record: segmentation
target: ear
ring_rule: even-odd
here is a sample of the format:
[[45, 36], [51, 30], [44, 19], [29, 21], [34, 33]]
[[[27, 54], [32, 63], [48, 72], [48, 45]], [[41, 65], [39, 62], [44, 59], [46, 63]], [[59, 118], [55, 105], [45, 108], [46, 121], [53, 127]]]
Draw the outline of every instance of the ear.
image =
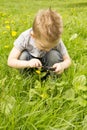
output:
[[35, 38], [34, 32], [32, 30], [31, 33], [30, 33], [33, 38]]

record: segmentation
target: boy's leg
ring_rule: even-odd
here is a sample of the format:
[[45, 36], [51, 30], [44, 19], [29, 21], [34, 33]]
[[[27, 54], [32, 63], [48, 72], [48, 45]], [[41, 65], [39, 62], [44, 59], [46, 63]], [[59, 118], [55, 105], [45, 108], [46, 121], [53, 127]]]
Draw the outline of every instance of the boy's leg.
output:
[[31, 59], [31, 55], [27, 52], [29, 51], [24, 50], [21, 54], [19, 58], [19, 60], [30, 60]]
[[[50, 67], [54, 65], [56, 63], [62, 62], [63, 60], [63, 59], [60, 53], [56, 50], [52, 50], [48, 52], [45, 56], [45, 57], [42, 58], [42, 61], [45, 66], [49, 66]], [[43, 62], [44, 61], [46, 62]]]
[[[28, 52], [27, 50], [24, 50], [21, 54], [19, 58], [19, 60], [28, 60], [32, 59], [32, 57]], [[24, 68], [26, 69], [20, 69], [20, 73], [22, 74], [28, 71], [29, 72], [31, 72], [31, 69]]]
[[[42, 60], [42, 65], [45, 66], [51, 67], [56, 63], [62, 62], [63, 60], [63, 59], [60, 53], [56, 50], [53, 50], [49, 51], [43, 58], [42, 56], [41, 62]], [[55, 76], [53, 72], [51, 71], [47, 71], [47, 73], [42, 79], [42, 80], [46, 79], [48, 75], [50, 75], [53, 76], [51, 75]]]

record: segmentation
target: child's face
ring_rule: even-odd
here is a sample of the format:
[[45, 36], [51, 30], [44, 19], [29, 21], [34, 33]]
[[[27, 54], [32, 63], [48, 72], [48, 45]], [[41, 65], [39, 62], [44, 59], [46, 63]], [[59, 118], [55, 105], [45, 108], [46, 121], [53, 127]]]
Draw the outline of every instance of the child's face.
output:
[[34, 34], [32, 30], [31, 35], [35, 40], [35, 44], [36, 46], [39, 50], [48, 51], [49, 51], [53, 48], [57, 46], [59, 39], [54, 42], [50, 43], [43, 38], [41, 39], [37, 39]]
[[39, 40], [35, 39], [35, 45], [36, 45], [38, 49], [45, 51], [49, 51], [53, 48], [57, 46], [58, 42], [52, 43], [48, 43], [48, 42], [44, 40], [41, 42]]

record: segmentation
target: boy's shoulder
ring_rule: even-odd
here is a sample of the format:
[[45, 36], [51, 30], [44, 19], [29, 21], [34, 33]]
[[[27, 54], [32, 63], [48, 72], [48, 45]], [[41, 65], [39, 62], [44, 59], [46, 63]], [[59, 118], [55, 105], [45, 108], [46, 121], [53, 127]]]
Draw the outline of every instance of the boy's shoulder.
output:
[[21, 33], [22, 36], [25, 37], [29, 37], [32, 30], [32, 28], [28, 29]]

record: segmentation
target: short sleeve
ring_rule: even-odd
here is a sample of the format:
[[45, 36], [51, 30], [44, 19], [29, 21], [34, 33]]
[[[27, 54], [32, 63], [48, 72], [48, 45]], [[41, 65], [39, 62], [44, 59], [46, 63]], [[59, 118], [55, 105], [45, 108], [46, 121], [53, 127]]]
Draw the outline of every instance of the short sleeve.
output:
[[66, 47], [61, 39], [57, 47], [57, 49], [61, 54], [62, 56], [68, 53]]
[[25, 47], [25, 39], [22, 33], [16, 40], [15, 39], [14, 45], [19, 51], [23, 51]]

